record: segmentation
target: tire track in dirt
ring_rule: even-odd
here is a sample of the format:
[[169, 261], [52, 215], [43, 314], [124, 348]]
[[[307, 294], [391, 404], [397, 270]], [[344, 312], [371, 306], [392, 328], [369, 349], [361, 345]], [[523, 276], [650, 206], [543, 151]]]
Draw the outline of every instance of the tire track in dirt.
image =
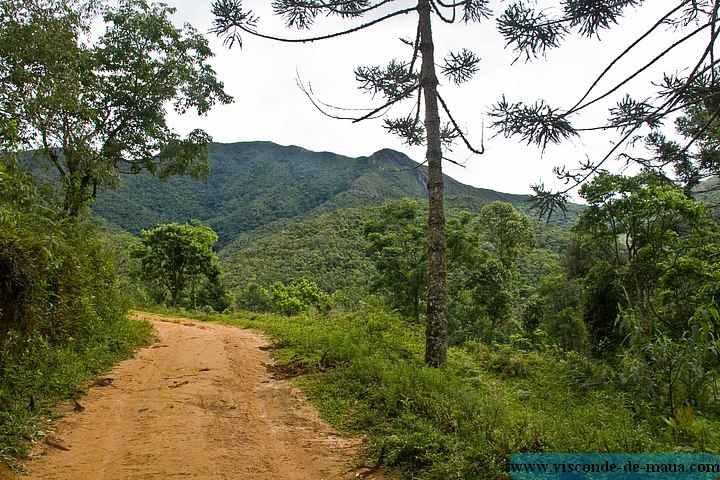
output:
[[350, 467], [360, 440], [342, 436], [320, 420], [316, 412], [288, 382], [272, 378], [265, 367], [273, 361], [261, 347], [268, 345], [261, 337], [246, 330], [184, 319], [137, 313], [135, 318], [151, 321], [159, 335], [155, 344], [138, 352], [133, 358], [121, 363], [106, 376], [113, 379], [108, 386], [91, 388], [80, 401], [85, 411], [68, 413], [54, 429], [56, 439], [69, 449], [65, 451], [39, 443], [31, 460], [26, 465], [31, 474], [28, 479], [116, 480], [173, 478], [267, 480], [328, 480], [357, 478], [361, 472]]

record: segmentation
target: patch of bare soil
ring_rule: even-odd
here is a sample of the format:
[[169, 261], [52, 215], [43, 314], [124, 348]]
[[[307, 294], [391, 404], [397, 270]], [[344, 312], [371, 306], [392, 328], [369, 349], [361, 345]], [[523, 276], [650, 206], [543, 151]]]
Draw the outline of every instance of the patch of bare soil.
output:
[[326, 480], [381, 477], [366, 476], [367, 468], [353, 468], [352, 460], [361, 441], [341, 435], [319, 419], [318, 414], [287, 381], [274, 378], [265, 366], [273, 364], [264, 339], [246, 330], [183, 319], [172, 319], [141, 313], [136, 318], [150, 320], [157, 330], [159, 340], [96, 381], [85, 396], [70, 406], [71, 410], [42, 442], [38, 442], [31, 460], [26, 464], [31, 476], [15, 478], [92, 480], [109, 479], [163, 479], [170, 478], [268, 480]]

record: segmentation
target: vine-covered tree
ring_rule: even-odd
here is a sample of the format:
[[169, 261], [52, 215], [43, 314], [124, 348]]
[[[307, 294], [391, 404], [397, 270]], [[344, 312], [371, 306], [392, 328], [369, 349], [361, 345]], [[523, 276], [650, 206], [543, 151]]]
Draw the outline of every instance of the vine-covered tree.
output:
[[[180, 114], [192, 109], [203, 115], [217, 102], [231, 102], [207, 61], [213, 56], [205, 38], [188, 25], [181, 29], [174, 26], [169, 17], [175, 10], [163, 4], [149, 4], [144, 0], [125, 0], [109, 5], [81, 0], [33, 0], [25, 2], [1, 2], [0, 7], [0, 114], [16, 123], [21, 144], [50, 160], [62, 180], [65, 213], [74, 218], [102, 187], [112, 186], [120, 174], [147, 171], [163, 179], [175, 175], [205, 176], [208, 172], [207, 151], [211, 138], [199, 129], [182, 138], [167, 125], [165, 118], [168, 103]], [[90, 25], [100, 13], [106, 30], [96, 40], [89, 34]]]

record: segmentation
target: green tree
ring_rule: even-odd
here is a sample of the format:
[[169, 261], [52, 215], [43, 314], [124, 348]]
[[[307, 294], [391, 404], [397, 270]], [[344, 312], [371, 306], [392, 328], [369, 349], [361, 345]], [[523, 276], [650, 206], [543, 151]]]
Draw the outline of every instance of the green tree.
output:
[[270, 290], [267, 294], [269, 298], [269, 307], [274, 312], [289, 316], [308, 312], [313, 306], [322, 312], [326, 312], [331, 308], [331, 304], [329, 296], [320, 290], [318, 286], [313, 282], [301, 277], [287, 285], [280, 282], [273, 284]]
[[[482, 248], [479, 234], [475, 226], [477, 222], [470, 213], [463, 211], [449, 218], [446, 225], [448, 249], [449, 336], [453, 343], [461, 343], [469, 338], [491, 339], [498, 327], [509, 319], [517, 299], [517, 270], [514, 264], [507, 268], [498, 257]], [[364, 223], [368, 251], [372, 257], [376, 270], [371, 287], [374, 291], [383, 293], [391, 305], [407, 318], [419, 321], [425, 297], [425, 288], [428, 276], [426, 223], [420, 204], [415, 200], [404, 199], [399, 201], [391, 202], [382, 207], [377, 217]]]
[[630, 387], [638, 397], [650, 400], [655, 404], [667, 408], [668, 417], [665, 421], [673, 434], [683, 434], [689, 425], [678, 424], [678, 407], [692, 414], [693, 410], [715, 412], [718, 399], [717, 383], [720, 378], [720, 350], [717, 343], [717, 337], [720, 321], [716, 306], [699, 305], [691, 317], [687, 318], [685, 328], [681, 335], [673, 336], [658, 330], [649, 335], [642, 331], [640, 323], [633, 317], [632, 312], [623, 312], [619, 317], [620, 323], [628, 330], [628, 345], [620, 357], [620, 367], [615, 374], [625, 388]]
[[500, 327], [506, 324], [511, 317], [518, 298], [518, 285], [519, 275], [516, 262], [534, 246], [534, 231], [528, 218], [508, 203], [498, 201], [487, 204], [475, 218], [465, 211], [447, 222], [449, 254], [450, 316], [451, 338], [454, 343], [461, 343], [469, 338], [482, 339], [489, 342], [500, 333]]
[[390, 202], [381, 208], [378, 218], [367, 221], [364, 227], [368, 250], [376, 267], [376, 271], [370, 288], [375, 291], [383, 292], [389, 300], [391, 306], [395, 308], [403, 315], [419, 322], [425, 297], [424, 293], [427, 283], [428, 262], [427, 255], [427, 224], [423, 220], [418, 202], [410, 199], [405, 199], [394, 202]]
[[[182, 30], [174, 26], [169, 17], [175, 10], [163, 4], [149, 4], [143, 0], [122, 0], [118, 5], [94, 7], [98, 3], [67, 0], [32, 0], [28, 2], [2, 2], [0, 10], [0, 111], [16, 123], [21, 144], [50, 160], [62, 180], [65, 213], [75, 218], [87, 203], [94, 198], [99, 188], [112, 187], [121, 174], [146, 170], [162, 179], [186, 173], [199, 178], [208, 174], [207, 151], [211, 137], [197, 129], [183, 139], [166, 124], [165, 108], [170, 103], [179, 114], [193, 108], [203, 115], [217, 102], [231, 102], [207, 61], [213, 55], [206, 40], [187, 24]], [[99, 10], [106, 30], [96, 41], [89, 40], [89, 27]]]
[[507, 269], [513, 269], [518, 259], [536, 246], [534, 229], [529, 218], [513, 207], [510, 203], [499, 201], [493, 201], [481, 209], [478, 219], [478, 226], [486, 236], [498, 258]]
[[169, 299], [170, 306], [176, 307], [180, 305], [183, 294], [189, 295], [192, 307], [204, 279], [216, 284], [221, 275], [219, 264], [216, 256], [212, 249], [218, 238], [212, 228], [197, 221], [181, 225], [175, 223], [160, 225], [151, 231], [143, 230], [140, 244], [135, 247], [133, 256], [141, 260], [143, 278], [158, 285]]
[[683, 190], [653, 173], [648, 172], [630, 177], [603, 172], [595, 179], [581, 188], [581, 194], [589, 204], [587, 211], [580, 217], [574, 230], [580, 237], [582, 245], [612, 268], [614, 281], [625, 307], [636, 315], [644, 333], [650, 333], [659, 328], [677, 335], [684, 331], [687, 320], [693, 313], [702, 294], [707, 298], [707, 291], [716, 281], [717, 225], [710, 219], [704, 206], [686, 197]]
[[547, 335], [548, 339], [566, 351], [574, 350], [583, 353], [587, 352], [589, 344], [589, 333], [586, 325], [583, 320], [583, 293], [582, 282], [578, 279], [570, 279], [562, 270], [558, 270], [542, 278], [537, 286], [535, 299], [539, 304], [539, 312], [538, 325]]
[[17, 140], [17, 128], [16, 123], [4, 118], [0, 118], [0, 152], [5, 153], [13, 151]]
[[[453, 343], [461, 343], [468, 339], [481, 339], [489, 343], [500, 334], [500, 329], [511, 317], [517, 297], [517, 276], [509, 269], [492, 253], [480, 249], [473, 262], [462, 269], [463, 275], [451, 283], [453, 287], [450, 293], [451, 303], [450, 332]], [[451, 278], [456, 279], [456, 265], [450, 265]]]
[[568, 279], [580, 282], [583, 287], [583, 302], [582, 312], [584, 321], [593, 340], [591, 346], [594, 353], [602, 357], [609, 358], [613, 357], [623, 341], [623, 334], [616, 326], [616, 319], [623, 301], [615, 277], [615, 270], [611, 263], [606, 260], [594, 250], [590, 248], [579, 233], [578, 227], [567, 232], [571, 238], [558, 268], [562, 268]]
[[582, 280], [584, 297], [583, 318], [594, 340], [593, 347], [595, 353], [608, 358], [610, 354], [614, 354], [623, 341], [624, 334], [616, 325], [616, 320], [623, 302], [623, 298], [619, 290], [615, 274], [615, 269], [610, 262], [603, 260], [597, 260], [584, 277], [577, 280]]

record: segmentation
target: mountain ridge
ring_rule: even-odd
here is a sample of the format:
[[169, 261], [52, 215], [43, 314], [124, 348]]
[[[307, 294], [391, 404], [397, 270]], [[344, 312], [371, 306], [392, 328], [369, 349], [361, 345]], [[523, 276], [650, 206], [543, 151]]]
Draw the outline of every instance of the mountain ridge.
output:
[[[338, 209], [376, 204], [405, 197], [420, 199], [426, 198], [427, 169], [404, 154], [390, 149], [382, 149], [369, 156], [353, 158], [329, 152], [314, 152], [294, 145], [284, 146], [265, 141], [213, 143], [209, 156], [212, 174], [206, 183], [183, 177], [162, 182], [146, 173], [125, 177], [117, 189], [101, 192], [92, 208], [94, 214], [135, 235], [160, 223], [181, 222], [197, 219], [209, 224], [218, 232], [221, 247], [229, 243], [239, 234], [247, 233], [277, 221], [308, 217]], [[445, 175], [445, 187], [449, 208], [458, 203], [473, 208], [493, 200], [505, 200], [527, 211], [526, 196], [475, 188]]]

